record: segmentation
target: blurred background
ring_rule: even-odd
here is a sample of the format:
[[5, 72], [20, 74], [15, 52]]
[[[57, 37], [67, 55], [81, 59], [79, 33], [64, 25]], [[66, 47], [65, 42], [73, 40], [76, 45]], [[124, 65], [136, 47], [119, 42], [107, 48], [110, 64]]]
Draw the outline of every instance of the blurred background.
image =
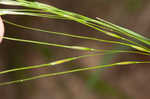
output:
[[[23, 83], [16, 84], [5, 86], [0, 87], [0, 99], [150, 99], [150, 85], [149, 87], [150, 79], [150, 68], [148, 64], [137, 65], [121, 66], [115, 67], [82, 72], [73, 73], [64, 75], [46, 78], [30, 81]], [[150, 16], [150, 0], [38, 0], [38, 1], [52, 5], [62, 9], [78, 13], [92, 18], [99, 17], [106, 20], [116, 24], [130, 29], [147, 37], [150, 37]], [[78, 51], [62, 48], [47, 46], [31, 44], [24, 43], [12, 41], [4, 40], [0, 47], [0, 70], [10, 69], [25, 66], [36, 65], [46, 63], [60, 59], [81, 55], [88, 54], [83, 51]], [[94, 57], [90, 57], [59, 65], [53, 67], [36, 69], [28, 70], [5, 74], [0, 76], [0, 82], [9, 81], [37, 75], [45, 73], [49, 73], [56, 72], [78, 68], [89, 66], [93, 66], [101, 64], [108, 64], [113, 62], [131, 60], [147, 60], [150, 58], [148, 57], [136, 54], [114, 54], [112, 55], [98, 56]], [[39, 28], [52, 31], [63, 32], [79, 35], [101, 38], [105, 39], [116, 40], [109, 37], [97, 31], [95, 31], [79, 23], [61, 20], [53, 20], [45, 18], [32, 17], [26, 16], [14, 16], [8, 15], [3, 17], [4, 19], [20, 24], [27, 26]], [[17, 28], [11, 25], [5, 24], [6, 31], [5, 36], [13, 37], [31, 40], [35, 40], [48, 42], [60, 44], [72, 45], [103, 49], [130, 49], [125, 47], [113, 44], [102, 43], [94, 41], [84, 40], [50, 34], [34, 31]], [[0, 8], [16, 8], [18, 7], [2, 6], [2, 4]]]

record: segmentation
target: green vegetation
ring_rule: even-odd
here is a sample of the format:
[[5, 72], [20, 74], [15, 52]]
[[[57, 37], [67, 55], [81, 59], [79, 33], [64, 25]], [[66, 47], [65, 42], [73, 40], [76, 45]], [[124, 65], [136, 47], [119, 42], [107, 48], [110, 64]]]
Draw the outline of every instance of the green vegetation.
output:
[[[10, 22], [6, 20], [4, 20], [5, 23], [10, 24], [17, 27], [27, 29], [54, 34], [58, 35], [71, 37], [81, 39], [91, 40], [99, 42], [110, 43], [122, 45], [136, 50], [138, 51], [122, 50], [107, 50], [97, 49], [81, 46], [73, 46], [58, 44], [43, 42], [27, 40], [15, 38], [7, 37], [3, 37], [4, 39], [35, 44], [45, 45], [48, 46], [52, 46], [76, 50], [87, 51], [93, 52], [93, 54], [89, 54], [75, 57], [70, 57], [65, 59], [59, 60], [45, 64], [30, 66], [19, 68], [2, 71], [1, 70], [0, 74], [4, 74], [10, 72], [18, 71], [22, 70], [39, 68], [48, 66], [52, 66], [63, 63], [76, 60], [78, 59], [87, 57], [92, 56], [108, 54], [121, 53], [135, 53], [145, 55], [150, 55], [150, 49], [145, 46], [146, 45], [150, 45], [150, 39], [147, 38], [139, 34], [125, 28], [116, 25], [102, 19], [98, 18], [94, 19], [75, 13], [67, 11], [62, 10], [50, 5], [45, 4], [38, 2], [32, 1], [34, 2], [23, 0], [15, 0], [17, 1], [9, 0], [1, 0], [0, 3], [1, 4], [13, 6], [20, 6], [28, 8], [26, 9], [0, 9], [0, 15], [24, 15], [42, 17], [53, 19], [55, 19], [73, 21], [80, 23], [86, 26], [96, 30], [109, 36], [123, 41], [124, 42], [118, 41], [113, 41], [90, 37], [77, 35], [73, 35], [68, 33], [64, 33], [56, 32], [45, 30], [24, 26]], [[90, 70], [108, 67], [124, 65], [131, 64], [146, 63], [150, 63], [150, 61], [122, 61], [124, 62], [120, 62], [109, 64], [97, 66], [88, 67], [84, 68], [79, 68], [71, 70], [53, 73], [47, 74], [43, 74], [29, 78], [24, 78], [24, 79], [7, 82], [4, 82], [0, 83], [0, 86], [4, 85], [8, 85], [10, 84], [23, 82], [35, 79], [59, 75], [76, 72]]]

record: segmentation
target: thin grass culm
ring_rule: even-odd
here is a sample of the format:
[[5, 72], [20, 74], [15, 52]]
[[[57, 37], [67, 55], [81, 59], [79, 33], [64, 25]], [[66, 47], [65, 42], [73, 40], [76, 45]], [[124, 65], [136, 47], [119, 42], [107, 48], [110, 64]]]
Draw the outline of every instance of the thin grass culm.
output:
[[36, 76], [28, 78], [26, 78], [18, 80], [11, 81], [5, 82], [0, 83], [0, 86], [8, 85], [12, 84], [25, 82], [28, 81], [42, 78], [55, 76], [71, 73], [78, 72], [90, 70], [99, 69], [105, 68], [108, 67], [106, 68], [110, 67], [123, 65], [134, 64], [135, 64], [150, 63], [150, 61], [127, 61], [123, 62], [119, 62], [111, 64], [96, 66], [95, 66], [84, 68], [80, 68], [66, 71], [53, 73], [45, 74], [43, 74]]
[[[61, 48], [65, 48], [73, 50], [77, 50], [81, 51], [92, 52], [92, 53], [84, 55], [66, 58], [64, 59], [58, 60], [45, 64], [36, 65], [28, 66], [17, 68], [6, 70], [0, 71], [0, 75], [4, 74], [18, 71], [34, 69], [38, 68], [42, 68], [50, 66], [54, 66], [68, 62], [74, 61], [79, 59], [88, 57], [93, 56], [109, 54], [122, 53], [129, 53], [150, 56], [150, 49], [146, 46], [144, 45], [149, 45], [150, 47], [150, 39], [130, 30], [127, 29], [116, 25], [97, 17], [94, 19], [75, 13], [63, 10], [50, 5], [45, 4], [38, 2], [33, 2], [25, 0], [0, 0], [0, 4], [5, 5], [26, 7], [26, 9], [0, 9], [0, 14], [1, 16], [8, 15], [24, 15], [28, 16], [41, 17], [51, 19], [63, 20], [70, 21], [74, 21], [78, 23], [80, 23], [97, 31], [100, 33], [104, 33], [107, 36], [109, 36], [116, 39], [117, 41], [108, 40], [102, 39], [99, 36], [98, 38], [85, 36], [83, 35], [77, 35], [61, 32], [55, 32], [26, 26], [14, 23], [7, 20], [2, 20], [7, 24], [11, 24], [9, 25], [15, 26], [19, 28], [42, 32], [45, 33], [53, 34], [61, 36], [71, 37], [72, 38], [88, 40], [106, 43], [110, 43], [118, 45], [120, 45], [132, 48], [129, 50], [110, 50], [98, 49], [94, 48], [75, 45], [68, 45], [58, 44], [47, 42], [38, 41], [28, 40], [17, 38], [8, 37], [1, 35], [0, 38], [7, 40], [22, 42], [33, 44], [37, 44], [45, 46], [53, 46]], [[71, 70], [46, 74], [42, 74], [32, 77], [28, 78], [24, 78], [17, 80], [5, 82], [0, 82], [0, 86], [8, 85], [17, 83], [21, 83], [27, 81], [37, 79], [53, 76], [61, 75], [75, 72], [91, 70], [111, 67], [115, 66], [137, 64], [150, 63], [150, 61], [132, 61], [128, 60], [130, 61], [125, 61], [113, 63], [112, 64], [100, 65], [90, 67], [78, 68]], [[134, 51], [131, 50], [136, 50]]]

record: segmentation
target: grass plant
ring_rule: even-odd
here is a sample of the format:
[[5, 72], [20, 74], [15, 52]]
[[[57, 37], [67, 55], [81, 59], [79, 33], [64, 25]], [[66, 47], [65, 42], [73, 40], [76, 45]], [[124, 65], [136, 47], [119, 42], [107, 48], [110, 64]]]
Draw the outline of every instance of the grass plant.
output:
[[[39, 29], [31, 27], [25, 26], [11, 22], [7, 20], [4, 20], [5, 23], [10, 24], [19, 28], [21, 28], [36, 31], [44, 32], [57, 35], [70, 37], [80, 39], [92, 40], [94, 41], [108, 43], [117, 44], [132, 48], [133, 49], [137, 51], [127, 50], [112, 50], [96, 49], [88, 47], [74, 45], [74, 46], [58, 44], [36, 41], [20, 39], [21, 38], [13, 38], [4, 36], [3, 39], [5, 39], [15, 41], [37, 44], [48, 46], [53, 46], [62, 48], [66, 48], [75, 50], [88, 51], [92, 52], [94, 53], [80, 56], [66, 58], [61, 60], [57, 60], [46, 64], [42, 64], [33, 66], [27, 66], [8, 70], [0, 71], [0, 75], [5, 74], [11, 72], [19, 71], [29, 69], [42, 68], [48, 66], [53, 66], [67, 62], [74, 61], [81, 58], [84, 58], [92, 56], [109, 54], [120, 53], [128, 53], [145, 55], [149, 56], [150, 54], [150, 49], [146, 46], [144, 45], [150, 45], [150, 39], [143, 36], [135, 32], [125, 28], [119, 26], [102, 19], [97, 17], [94, 19], [75, 13], [63, 10], [50, 5], [49, 5], [34, 1], [20, 0], [0, 0], [0, 4], [12, 6], [19, 6], [26, 7], [26, 9], [0, 9], [0, 14], [1, 16], [6, 15], [23, 15], [41, 17], [52, 19], [57, 19], [61, 20], [74, 21], [80, 23], [84, 25], [107, 35], [108, 36], [115, 38], [121, 41], [115, 41], [107, 40], [99, 38], [89, 37], [81, 35], [75, 35], [67, 33], [55, 32], [52, 31]], [[1, 81], [0, 86], [23, 82], [36, 79], [53, 76], [71, 73], [75, 72], [84, 71], [103, 68], [123, 65], [145, 63], [150, 63], [150, 61], [128, 61], [118, 62], [110, 64], [94, 66], [90, 67], [79, 68], [71, 70], [53, 73], [47, 74], [43, 74], [28, 78], [25, 78], [18, 80], [6, 82], [2, 82]]]

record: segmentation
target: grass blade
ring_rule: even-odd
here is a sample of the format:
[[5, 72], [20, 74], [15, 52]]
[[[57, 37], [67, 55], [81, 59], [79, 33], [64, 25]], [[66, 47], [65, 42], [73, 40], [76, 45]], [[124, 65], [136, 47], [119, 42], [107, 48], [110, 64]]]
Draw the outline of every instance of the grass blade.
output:
[[92, 56], [103, 55], [109, 54], [124, 53], [135, 53], [139, 54], [146, 55], [150, 56], [150, 54], [144, 53], [133, 51], [118, 50], [108, 50], [104, 51], [104, 53], [98, 53], [92, 54], [84, 55], [73, 57], [63, 59], [52, 62], [45, 64], [35, 65], [29, 66], [18, 68], [8, 70], [0, 71], [0, 75], [3, 74], [11, 72], [25, 70], [39, 68], [53, 66], [60, 64], [61, 64], [72, 61], [79, 59], [88, 57]]
[[83, 71], [91, 70], [104, 68], [108, 67], [106, 68], [110, 67], [123, 65], [136, 64], [142, 63], [140, 64], [145, 63], [150, 63], [150, 61], [123, 61], [125, 62], [121, 62], [105, 65], [95, 66], [91, 67], [81, 68], [71, 70], [60, 72], [53, 73], [47, 74], [41, 74], [41, 75], [28, 78], [17, 80], [6, 82], [4, 82], [0, 83], [0, 86], [8, 85], [13, 84], [20, 83], [32, 80], [43, 78], [55, 76], [66, 74], [71, 73]]
[[84, 39], [88, 40], [92, 40], [102, 42], [110, 43], [123, 45], [131, 47], [138, 50], [146, 52], [150, 52], [150, 50], [147, 48], [135, 45], [126, 43], [119, 42], [115, 41], [105, 40], [97, 38], [83, 36], [75, 35], [64, 33], [49, 31], [40, 29], [28, 27], [22, 25], [16, 24], [12, 22], [10, 22], [6, 20], [3, 21], [9, 24], [14, 25], [14, 26], [26, 29], [30, 29], [31, 30], [43, 32], [50, 33], [58, 35], [69, 36], [70, 37]]
[[76, 50], [89, 51], [105, 51], [103, 50], [95, 49], [86, 47], [78, 46], [70, 46], [61, 44], [57, 44], [44, 42], [37, 41], [29, 40], [20, 39], [7, 37], [2, 37], [5, 39], [15, 41], [23, 42], [27, 43], [38, 44], [43, 45], [52, 46], [64, 48], [72, 49]]

